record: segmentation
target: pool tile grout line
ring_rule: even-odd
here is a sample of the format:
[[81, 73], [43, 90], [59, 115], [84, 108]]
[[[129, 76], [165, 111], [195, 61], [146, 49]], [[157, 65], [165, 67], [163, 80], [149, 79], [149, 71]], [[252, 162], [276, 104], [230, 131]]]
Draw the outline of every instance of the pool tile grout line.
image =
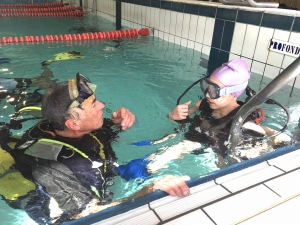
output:
[[[282, 169], [275, 165], [269, 165], [274, 167], [275, 167], [275, 168], [284, 172], [285, 174], [286, 172], [286, 171]], [[293, 168], [292, 172], [294, 170]], [[297, 169], [297, 168], [296, 167], [296, 169]]]
[[202, 208], [202, 205], [200, 209], [199, 207], [188, 211], [184, 213], [180, 214], [176, 216], [165, 220], [157, 224], [157, 225], [161, 225], [176, 219], [188, 214], [198, 210], [202, 210], [200, 211], [203, 212], [211, 221], [213, 223], [216, 225], [217, 225], [217, 224]]
[[160, 217], [155, 210], [155, 209], [152, 208], [150, 204], [150, 202], [148, 202], [145, 196], [142, 196], [147, 203], [147, 204], [149, 208], [149, 211], [150, 209], [161, 222], [163, 221]]
[[230, 194], [235, 193], [231, 191], [223, 185], [221, 184], [217, 184], [220, 186], [230, 193]]
[[283, 197], [280, 195], [268, 186], [264, 183], [263, 184], [263, 185], [275, 194], [279, 196], [279, 197]]

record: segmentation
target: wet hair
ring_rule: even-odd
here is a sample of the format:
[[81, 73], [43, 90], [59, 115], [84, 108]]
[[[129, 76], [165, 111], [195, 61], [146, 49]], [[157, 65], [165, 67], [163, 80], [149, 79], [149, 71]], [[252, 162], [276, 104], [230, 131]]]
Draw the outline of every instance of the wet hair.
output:
[[44, 119], [49, 121], [54, 129], [62, 131], [65, 127], [65, 123], [66, 119], [70, 117], [70, 113], [68, 112], [68, 108], [72, 102], [72, 101], [69, 96], [68, 86], [68, 82], [62, 82], [53, 85], [47, 89], [44, 95], [42, 102], [42, 108], [41, 112]]

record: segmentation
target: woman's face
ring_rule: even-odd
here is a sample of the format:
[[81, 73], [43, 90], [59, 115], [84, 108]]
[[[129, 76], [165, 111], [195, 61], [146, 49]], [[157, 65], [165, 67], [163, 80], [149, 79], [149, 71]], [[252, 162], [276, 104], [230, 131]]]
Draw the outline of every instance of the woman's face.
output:
[[[208, 102], [211, 109], [218, 109], [227, 107], [234, 99], [235, 101], [235, 97], [231, 94], [223, 96], [218, 97], [220, 98], [215, 99], [211, 99], [208, 93], [206, 93], [206, 97], [207, 101]], [[212, 83], [214, 83], [221, 87], [219, 88], [224, 88], [225, 86], [219, 80], [214, 77], [210, 76], [209, 79]]]

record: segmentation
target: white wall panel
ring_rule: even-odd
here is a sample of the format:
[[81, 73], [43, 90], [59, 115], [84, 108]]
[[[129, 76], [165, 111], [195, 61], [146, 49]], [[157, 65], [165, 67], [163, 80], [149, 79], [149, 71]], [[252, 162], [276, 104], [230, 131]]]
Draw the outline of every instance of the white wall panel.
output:
[[204, 33], [204, 37], [203, 44], [208, 45], [206, 46], [211, 46], [213, 34], [214, 29], [215, 19], [213, 18], [207, 18], [206, 21], [205, 29]]
[[241, 55], [242, 51], [242, 49], [245, 37], [246, 29], [247, 25], [242, 23], [235, 23], [235, 27], [232, 41], [231, 46], [230, 52], [239, 55]]
[[[261, 27], [258, 36], [257, 43], [255, 48], [254, 59], [255, 60], [265, 63], [267, 62], [269, 51], [268, 49], [270, 41], [272, 38], [274, 33], [274, 29], [269, 28]], [[279, 65], [282, 63], [280, 62], [278, 63], [280, 63]]]
[[259, 31], [259, 27], [257, 26], [251, 25], [247, 25], [247, 27], [244, 41], [242, 51], [242, 56], [253, 59], [254, 52], [256, 45], [258, 35]]

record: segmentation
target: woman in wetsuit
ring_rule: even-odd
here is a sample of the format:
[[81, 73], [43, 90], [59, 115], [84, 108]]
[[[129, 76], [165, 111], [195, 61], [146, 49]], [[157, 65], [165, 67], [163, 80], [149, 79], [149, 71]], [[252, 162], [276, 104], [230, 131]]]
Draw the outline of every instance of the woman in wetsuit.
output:
[[[189, 130], [185, 134], [185, 140], [177, 144], [170, 147], [161, 154], [153, 156], [153, 154], [148, 158], [151, 162], [147, 165], [147, 169], [152, 172], [156, 171], [169, 161], [173, 159], [179, 158], [181, 154], [193, 151], [200, 148], [202, 144], [211, 147], [223, 157], [226, 155], [226, 144], [229, 134], [232, 120], [242, 105], [237, 101], [238, 97], [245, 91], [251, 74], [244, 60], [240, 59], [235, 59], [224, 64], [213, 72], [209, 78], [204, 78], [200, 80], [200, 86], [206, 97], [198, 101], [190, 108], [191, 101], [176, 106], [175, 109], [168, 114], [169, 118], [178, 122], [190, 122]], [[254, 123], [257, 114], [254, 111], [244, 122], [243, 129], [254, 131], [256, 134], [269, 136], [274, 134], [276, 131], [267, 127], [261, 126]], [[281, 134], [275, 137], [274, 143], [292, 140], [287, 134]], [[196, 113], [192, 119], [188, 118]]]
[[[240, 59], [236, 59], [229, 62], [225, 63], [214, 71], [209, 78], [204, 78], [200, 80], [200, 85], [201, 89], [205, 95], [205, 98], [200, 100], [190, 108], [188, 107], [191, 101], [185, 103], [176, 107], [168, 116], [172, 119], [178, 121], [184, 120], [191, 115], [195, 114], [196, 112], [200, 112], [200, 115], [195, 115], [192, 121], [189, 130], [185, 135], [188, 140], [200, 142], [209, 146], [219, 147], [219, 153], [224, 156], [226, 149], [224, 145], [224, 141], [227, 141], [231, 125], [232, 120], [235, 115], [241, 106], [237, 100], [247, 87], [250, 76], [250, 72], [244, 60]], [[246, 122], [255, 120], [251, 114], [245, 121]], [[257, 131], [262, 131], [259, 127]]]

